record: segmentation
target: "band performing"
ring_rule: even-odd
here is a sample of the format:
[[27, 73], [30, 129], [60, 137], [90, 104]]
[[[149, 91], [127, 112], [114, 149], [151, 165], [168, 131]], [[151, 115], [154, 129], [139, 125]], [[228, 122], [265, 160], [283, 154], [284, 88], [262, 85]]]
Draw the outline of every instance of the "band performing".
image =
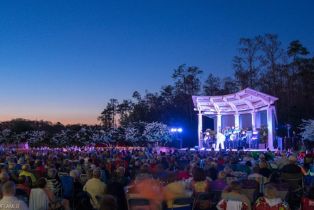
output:
[[210, 129], [206, 129], [206, 131], [202, 134], [203, 138], [202, 143], [204, 148], [208, 149], [213, 148], [217, 150], [222, 149], [232, 149], [247, 148], [258, 149], [259, 145], [258, 131], [254, 131], [247, 129], [239, 129], [232, 127], [228, 127], [224, 129], [223, 128], [222, 132], [216, 132]]

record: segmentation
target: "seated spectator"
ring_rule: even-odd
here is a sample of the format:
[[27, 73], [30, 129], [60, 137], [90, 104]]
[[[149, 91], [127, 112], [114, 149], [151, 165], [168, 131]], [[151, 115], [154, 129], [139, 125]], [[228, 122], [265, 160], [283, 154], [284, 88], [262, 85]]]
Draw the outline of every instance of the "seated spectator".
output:
[[18, 172], [15, 168], [15, 163], [13, 161], [9, 161], [8, 166], [8, 173], [12, 180], [16, 181], [18, 178]]
[[267, 178], [266, 178], [259, 173], [259, 169], [260, 170], [258, 166], [255, 166], [253, 169], [253, 173], [248, 176], [248, 179], [255, 180], [259, 183], [265, 183]]
[[301, 209], [304, 210], [313, 210], [314, 208], [314, 187], [311, 187], [307, 195], [308, 196], [303, 197], [301, 201]]
[[162, 164], [157, 164], [156, 166], [156, 170], [154, 175], [153, 175], [155, 179], [161, 180], [162, 181], [166, 181], [168, 174], [164, 169]]
[[100, 202], [100, 206], [99, 210], [118, 210], [116, 198], [110, 195], [106, 195], [102, 197]]
[[62, 186], [61, 182], [60, 181], [58, 176], [57, 175], [57, 170], [54, 168], [49, 168], [47, 174], [47, 187], [50, 191], [54, 193], [54, 195], [59, 197], [61, 196]]
[[114, 181], [119, 183], [124, 187], [128, 185], [130, 181], [128, 177], [125, 176], [125, 168], [121, 166], [117, 168], [115, 172], [115, 176], [112, 178]]
[[17, 199], [15, 196], [15, 186], [14, 182], [10, 181], [8, 181], [2, 185], [2, 190], [3, 196], [1, 200], [0, 201], [0, 209], [11, 210], [28, 210], [28, 208], [25, 202]]
[[80, 193], [83, 189], [83, 187], [80, 181], [79, 172], [76, 170], [72, 170], [69, 175], [73, 178], [73, 194], [76, 195]]
[[169, 174], [168, 179], [168, 183], [164, 188], [164, 195], [165, 199], [167, 202], [167, 206], [168, 208], [172, 208], [173, 206], [173, 200], [176, 198], [183, 197], [187, 197], [191, 196], [186, 190], [184, 183], [177, 180], [177, 178], [176, 174], [172, 173], [173, 174]]
[[35, 171], [36, 171], [39, 178], [42, 177], [44, 177], [46, 173], [46, 170], [44, 166], [43, 165], [41, 160], [37, 160], [35, 163], [36, 169], [35, 167]]
[[245, 204], [246, 207], [247, 205], [247, 210], [250, 210], [251, 208], [251, 204], [249, 199], [245, 195], [241, 194], [241, 190], [242, 190], [240, 183], [236, 181], [233, 181], [223, 192], [221, 196], [223, 200], [228, 201], [230, 200], [235, 201], [239, 201]]
[[141, 168], [139, 173], [136, 175], [135, 180], [136, 182], [139, 181], [147, 179], [150, 179], [154, 177], [150, 174], [148, 167], [147, 163], [146, 165], [145, 163]]
[[281, 210], [285, 210], [289, 209], [288, 204], [285, 203], [278, 197], [276, 188], [273, 185], [269, 184], [270, 185], [266, 185], [265, 190], [264, 188], [265, 195], [257, 200], [255, 204], [255, 210], [275, 210], [279, 209]]
[[10, 177], [8, 173], [4, 171], [0, 173], [0, 184], [4, 184], [6, 182], [10, 180]]
[[212, 161], [212, 162], [207, 163], [209, 164], [205, 169], [206, 176], [211, 178], [211, 180], [216, 180], [218, 175], [217, 165], [216, 163]]
[[20, 173], [19, 172], [19, 176], [24, 176], [29, 179], [27, 180], [30, 181], [31, 186], [34, 186], [36, 182], [36, 178], [33, 173], [30, 172], [30, 166], [28, 164], [24, 164], [22, 167], [22, 169]]
[[125, 171], [124, 167], [121, 166], [117, 168], [114, 175], [107, 185], [107, 193], [112, 195], [116, 197], [117, 199], [119, 209], [125, 209], [127, 208], [126, 203], [124, 188], [129, 184], [129, 180], [128, 177], [125, 177]]
[[193, 192], [197, 194], [198, 193], [210, 192], [209, 191], [209, 182], [206, 178], [205, 173], [203, 169], [198, 167], [195, 167], [193, 171], [193, 179], [191, 184]]
[[69, 209], [69, 202], [66, 200], [58, 200], [54, 195], [47, 187], [47, 183], [45, 178], [40, 178], [37, 182], [37, 188], [33, 188], [31, 191], [30, 196], [29, 206], [30, 210], [39, 210], [57, 209], [62, 207], [66, 209], [67, 210]]
[[260, 174], [268, 179], [269, 178], [270, 178], [271, 173], [272, 173], [270, 169], [269, 170], [268, 165], [266, 161], [261, 161], [259, 164], [259, 174]]
[[299, 174], [301, 175], [302, 173], [301, 169], [297, 164], [297, 158], [294, 156], [290, 156], [289, 159], [289, 164], [287, 164], [281, 168], [283, 169], [279, 170], [283, 173], [294, 174]]
[[216, 191], [223, 191], [227, 186], [226, 177], [226, 173], [224, 171], [220, 171], [218, 175], [218, 179], [214, 180], [216, 181], [211, 182], [211, 190]]
[[18, 179], [18, 184], [16, 185], [16, 189], [19, 189], [23, 191], [29, 196], [30, 194], [30, 190], [31, 190], [29, 186], [27, 185], [26, 181], [26, 177], [24, 176], [20, 176]]
[[284, 166], [290, 163], [289, 162], [289, 161], [285, 152], [282, 152], [281, 155], [281, 157], [276, 160], [276, 163], [279, 169], [280, 169]]
[[87, 192], [91, 195], [92, 199], [92, 201], [91, 202], [94, 208], [99, 208], [100, 206], [96, 198], [96, 196], [101, 196], [105, 194], [106, 192], [106, 184], [101, 181], [100, 179], [101, 173], [99, 168], [95, 168], [93, 171], [93, 178], [89, 179], [86, 183], [83, 188], [83, 190]]
[[189, 164], [188, 164], [184, 167], [185, 166], [180, 166], [179, 170], [180, 169], [177, 175], [179, 180], [185, 180], [190, 178], [189, 169], [190, 171], [189, 166]]

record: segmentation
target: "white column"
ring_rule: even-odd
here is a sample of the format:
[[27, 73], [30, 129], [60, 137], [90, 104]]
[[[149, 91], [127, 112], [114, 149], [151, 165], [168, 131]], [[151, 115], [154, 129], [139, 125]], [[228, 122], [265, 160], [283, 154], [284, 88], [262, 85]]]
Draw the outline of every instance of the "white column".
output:
[[239, 114], [237, 113], [235, 114], [234, 115], [234, 125], [236, 129], [240, 129], [240, 121]]
[[270, 105], [267, 109], [267, 118], [268, 134], [268, 148], [272, 150], [273, 148], [274, 150], [273, 143], [273, 115], [272, 108]]
[[256, 129], [256, 112], [253, 110], [251, 114], [252, 118], [252, 130], [255, 131]]
[[222, 121], [221, 120], [221, 114], [217, 114], [217, 133], [220, 132], [221, 132]]
[[198, 117], [198, 145], [200, 149], [202, 146], [201, 142], [202, 138], [202, 114], [203, 113], [199, 112]]
[[261, 112], [256, 112], [256, 119], [255, 124], [256, 122], [256, 126], [257, 130], [259, 128], [261, 128]]

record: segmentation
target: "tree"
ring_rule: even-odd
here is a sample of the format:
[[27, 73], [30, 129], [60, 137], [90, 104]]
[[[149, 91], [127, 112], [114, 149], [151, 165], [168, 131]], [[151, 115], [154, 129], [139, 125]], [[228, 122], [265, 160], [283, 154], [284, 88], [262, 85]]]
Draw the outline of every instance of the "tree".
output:
[[221, 93], [224, 94], [231, 94], [237, 92], [239, 90], [237, 86], [237, 82], [231, 77], [225, 77], [223, 80], [223, 88]]
[[264, 34], [261, 49], [263, 54], [261, 58], [263, 66], [265, 67], [262, 76], [262, 91], [269, 93], [273, 95], [278, 95], [277, 91], [282, 90], [284, 85], [285, 72], [283, 70], [286, 68], [283, 68], [286, 63], [287, 54], [285, 50], [281, 47], [281, 43], [277, 35], [271, 34]]
[[132, 110], [133, 108], [133, 103], [129, 100], [123, 100], [121, 104], [120, 102], [117, 106], [117, 113], [119, 114], [120, 120], [120, 124], [122, 125], [126, 123], [127, 123], [127, 118]]
[[305, 56], [309, 54], [309, 51], [301, 44], [299, 40], [295, 40], [291, 42], [290, 42], [287, 53], [289, 57], [292, 57], [295, 62], [299, 57], [300, 56]]
[[251, 39], [249, 38], [241, 38], [239, 43], [240, 45], [239, 51], [239, 55], [235, 56], [233, 60], [233, 65], [235, 72], [235, 77], [240, 87], [240, 89], [243, 89], [248, 87], [255, 88], [259, 85], [257, 83], [259, 76], [261, 63], [260, 60], [261, 56], [260, 55], [260, 51], [262, 42], [262, 38], [261, 36], [257, 36]]
[[210, 73], [207, 78], [203, 86], [204, 94], [207, 95], [213, 96], [215, 95], [219, 95], [221, 91], [220, 85], [221, 87], [221, 82], [220, 78], [215, 76], [211, 73]]
[[178, 68], [174, 70], [172, 77], [174, 80], [177, 93], [182, 93], [188, 95], [192, 95], [197, 94], [200, 90], [201, 83], [200, 80], [199, 76], [204, 72], [197, 67], [193, 66], [191, 66], [187, 67], [184, 63], [178, 67]]
[[109, 102], [106, 107], [102, 112], [100, 116], [98, 118], [106, 128], [115, 128], [116, 126], [116, 115], [118, 111], [118, 100], [116, 99], [110, 99]]

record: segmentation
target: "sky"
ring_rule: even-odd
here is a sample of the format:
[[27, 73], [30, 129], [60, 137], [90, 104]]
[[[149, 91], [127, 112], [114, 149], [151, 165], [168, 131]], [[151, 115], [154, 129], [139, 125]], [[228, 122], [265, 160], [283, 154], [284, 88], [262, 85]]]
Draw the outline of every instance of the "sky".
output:
[[157, 91], [164, 85], [171, 83], [171, 74], [178, 65], [183, 64], [198, 66], [204, 71], [204, 79], [209, 72], [221, 77], [233, 75], [232, 59], [237, 52], [239, 38], [269, 33], [277, 33], [285, 48], [291, 40], [299, 39], [312, 53], [314, 49], [314, 1], [310, 0], [215, 0], [130, 0], [126, 1], [114, 0], [109, 1], [101, 0], [70, 0], [22, 1], [9, 0], [0, 2], [0, 121], [16, 118], [23, 118], [66, 123], [98, 123], [97, 118], [110, 98], [130, 99], [133, 92], [137, 90], [143, 93], [147, 90], [152, 92]]

